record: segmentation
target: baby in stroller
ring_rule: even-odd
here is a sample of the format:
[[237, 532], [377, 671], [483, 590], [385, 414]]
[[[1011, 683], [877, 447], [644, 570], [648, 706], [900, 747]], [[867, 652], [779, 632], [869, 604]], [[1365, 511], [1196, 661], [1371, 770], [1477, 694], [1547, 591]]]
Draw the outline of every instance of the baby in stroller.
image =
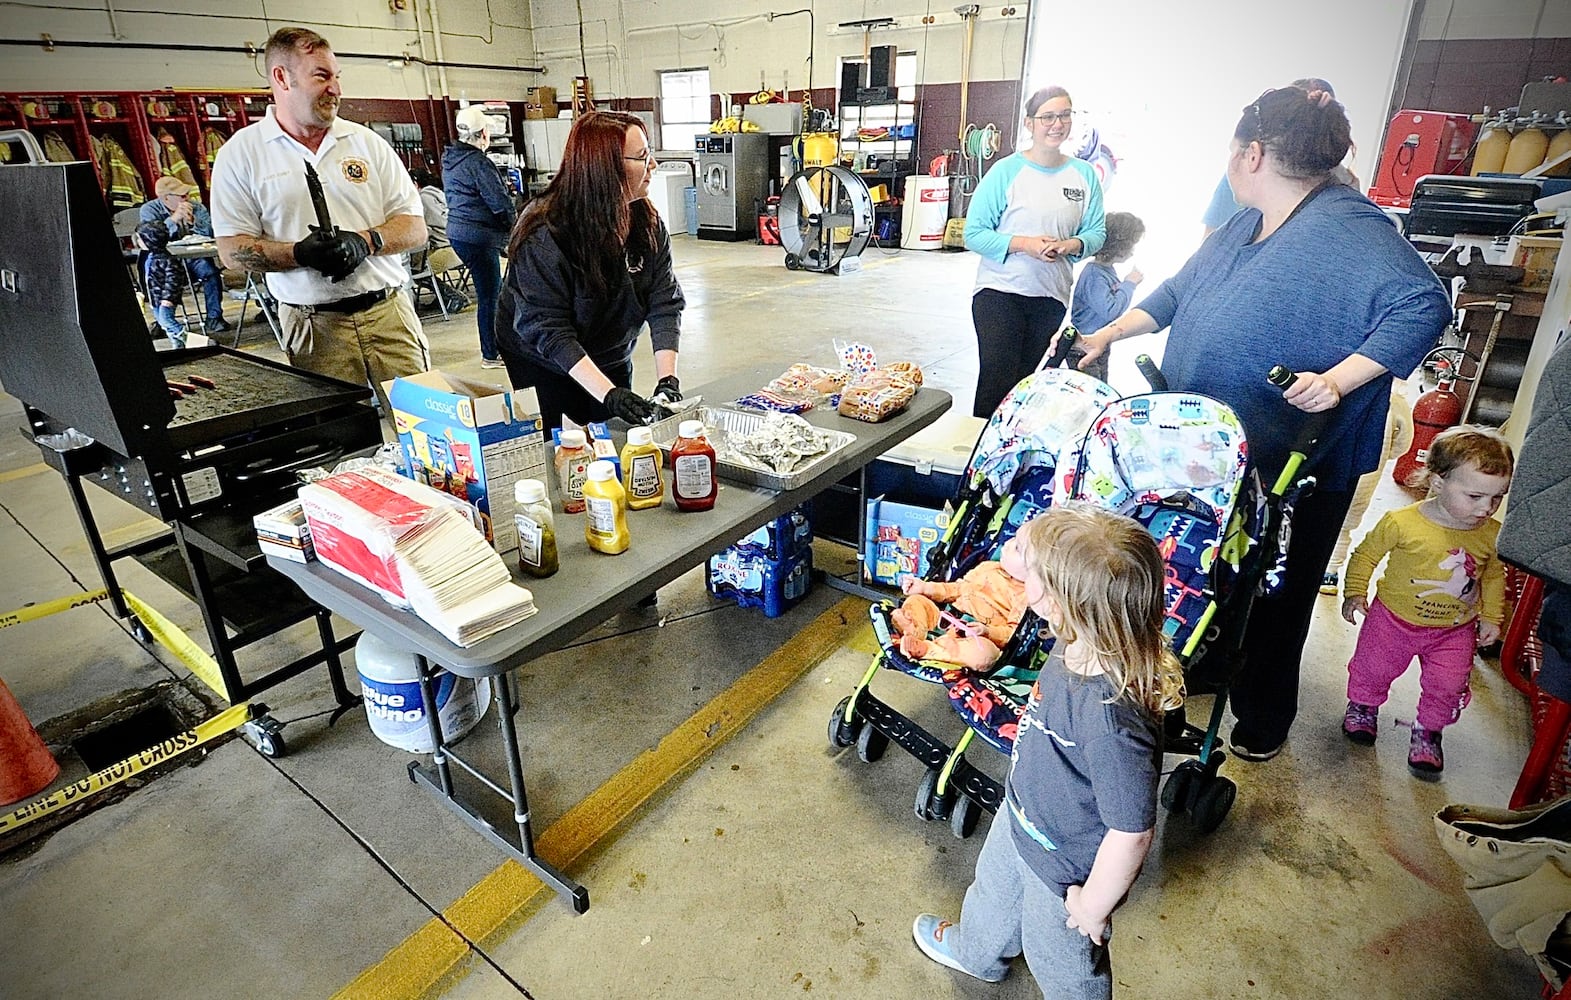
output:
[[[1012, 538], [1001, 547], [1000, 559], [983, 561], [965, 573], [961, 580], [950, 582], [907, 577], [901, 587], [907, 599], [891, 613], [891, 621], [900, 634], [899, 648], [907, 657], [945, 662], [972, 669], [987, 669], [998, 659], [1002, 648], [1014, 634], [1028, 606], [1023, 580], [1025, 569], [1018, 539]], [[940, 602], [967, 616], [963, 620], [940, 609]], [[931, 635], [947, 620], [951, 627]]]

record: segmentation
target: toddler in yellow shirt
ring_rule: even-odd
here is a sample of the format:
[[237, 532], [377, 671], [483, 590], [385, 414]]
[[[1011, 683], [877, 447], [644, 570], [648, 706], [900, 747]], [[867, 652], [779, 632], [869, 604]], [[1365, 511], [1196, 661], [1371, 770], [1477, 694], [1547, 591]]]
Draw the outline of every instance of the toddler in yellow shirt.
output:
[[[1428, 450], [1425, 469], [1430, 495], [1419, 503], [1387, 513], [1353, 551], [1347, 562], [1342, 616], [1353, 624], [1359, 612], [1365, 616], [1349, 666], [1348, 705], [1341, 728], [1348, 739], [1366, 746], [1374, 743], [1378, 729], [1378, 707], [1387, 700], [1391, 684], [1419, 658], [1421, 691], [1407, 761], [1416, 776], [1433, 779], [1443, 770], [1442, 729], [1457, 720], [1470, 695], [1468, 683], [1475, 647], [1498, 639], [1504, 612], [1504, 571], [1495, 549], [1500, 523], [1491, 519], [1508, 489], [1514, 461], [1510, 445], [1495, 431], [1475, 426], [1458, 426], [1437, 435]], [[1367, 598], [1370, 579], [1383, 558], [1388, 562], [1374, 602]]]

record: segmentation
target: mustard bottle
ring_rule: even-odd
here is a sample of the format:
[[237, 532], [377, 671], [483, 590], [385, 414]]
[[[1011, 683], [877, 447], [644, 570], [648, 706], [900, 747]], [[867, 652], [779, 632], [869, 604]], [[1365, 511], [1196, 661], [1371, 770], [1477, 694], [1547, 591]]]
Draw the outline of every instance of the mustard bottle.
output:
[[583, 495], [586, 508], [586, 541], [592, 549], [607, 554], [618, 554], [629, 548], [630, 538], [626, 520], [626, 494], [617, 478], [615, 466], [609, 461], [599, 460], [590, 464], [583, 488]]
[[622, 482], [626, 495], [628, 509], [637, 510], [660, 506], [663, 500], [664, 488], [661, 451], [653, 442], [651, 429], [646, 426], [634, 426], [629, 429], [626, 442], [620, 455], [623, 478]]

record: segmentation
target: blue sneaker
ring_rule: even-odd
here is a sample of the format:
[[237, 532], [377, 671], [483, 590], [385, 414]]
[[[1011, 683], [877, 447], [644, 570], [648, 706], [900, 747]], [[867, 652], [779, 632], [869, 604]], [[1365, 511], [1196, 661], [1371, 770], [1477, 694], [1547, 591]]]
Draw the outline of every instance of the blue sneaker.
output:
[[925, 913], [918, 916], [914, 922], [912, 930], [914, 940], [918, 948], [925, 956], [939, 964], [985, 982], [994, 983], [1002, 981], [1004, 976], [993, 978], [984, 977], [963, 967], [953, 955], [945, 938], [946, 933], [954, 924], [935, 915]]

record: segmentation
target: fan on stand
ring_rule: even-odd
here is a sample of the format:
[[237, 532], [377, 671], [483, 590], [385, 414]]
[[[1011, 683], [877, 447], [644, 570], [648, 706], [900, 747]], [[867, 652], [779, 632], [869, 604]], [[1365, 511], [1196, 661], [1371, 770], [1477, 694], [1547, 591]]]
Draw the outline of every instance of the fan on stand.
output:
[[845, 260], [857, 258], [869, 241], [874, 223], [873, 202], [867, 185], [857, 174], [841, 166], [814, 166], [798, 172], [785, 185], [778, 208], [781, 242], [786, 252], [785, 263], [788, 268], [835, 274]]

